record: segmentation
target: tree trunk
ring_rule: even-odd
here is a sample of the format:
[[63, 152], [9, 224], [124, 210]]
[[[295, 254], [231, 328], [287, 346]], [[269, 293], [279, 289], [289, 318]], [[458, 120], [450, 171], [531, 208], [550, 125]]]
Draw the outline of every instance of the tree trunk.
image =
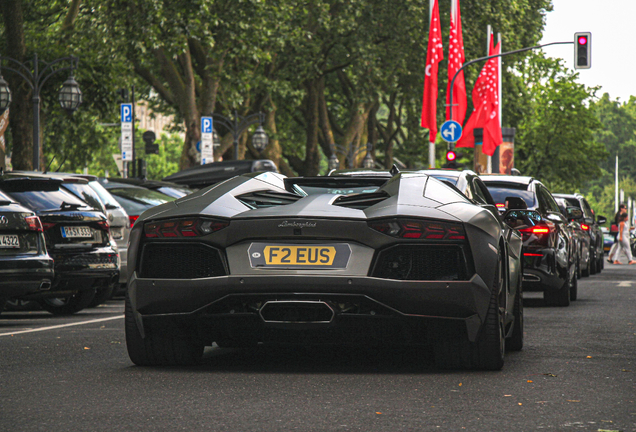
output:
[[298, 174], [308, 176], [315, 176], [319, 174], [318, 136], [319, 122], [319, 116], [318, 79], [305, 81], [305, 88], [307, 92], [305, 101], [306, 108], [305, 112], [306, 122], [306, 149], [305, 160], [303, 166], [303, 173]]
[[[5, 69], [3, 71], [12, 93], [12, 102], [10, 108], [10, 116], [9, 120], [13, 145], [12, 156], [12, 164], [14, 170], [33, 170], [33, 137], [32, 114], [32, 91], [22, 77]], [[22, 0], [1, 0], [0, 6], [4, 21], [7, 51], [7, 55], [21, 62], [25, 61], [26, 48], [23, 24]], [[6, 62], [4, 66], [16, 67], [10, 62]]]

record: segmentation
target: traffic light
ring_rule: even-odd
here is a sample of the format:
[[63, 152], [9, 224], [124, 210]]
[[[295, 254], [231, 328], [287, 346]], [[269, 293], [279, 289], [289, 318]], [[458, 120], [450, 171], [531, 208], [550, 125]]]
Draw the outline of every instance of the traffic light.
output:
[[577, 32], [574, 36], [574, 65], [575, 69], [589, 69], [591, 66], [591, 32]]
[[458, 157], [459, 159], [462, 155], [458, 153], [453, 150], [449, 149], [446, 153], [446, 162], [443, 166], [443, 168], [457, 169], [458, 168], [463, 167], [463, 164], [458, 163]]

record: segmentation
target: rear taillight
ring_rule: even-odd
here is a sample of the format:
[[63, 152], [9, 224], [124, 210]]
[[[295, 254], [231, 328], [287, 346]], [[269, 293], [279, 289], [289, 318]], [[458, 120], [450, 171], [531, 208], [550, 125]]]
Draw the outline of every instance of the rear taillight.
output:
[[527, 234], [533, 234], [537, 235], [548, 234], [550, 233], [550, 227], [548, 226], [533, 226], [535, 227], [530, 227], [518, 230], [521, 232]]
[[97, 222], [98, 226], [105, 231], [108, 232], [110, 231], [110, 227], [108, 221], [101, 221]]
[[203, 236], [215, 232], [228, 226], [229, 222], [225, 221], [194, 218], [189, 218], [185, 219], [175, 219], [146, 223], [144, 226], [144, 235], [148, 238], [173, 238], [194, 237]]
[[505, 209], [505, 204], [501, 203], [496, 203], [496, 207], [499, 209]]
[[590, 226], [585, 224], [580, 224], [582, 230], [587, 231], [590, 229]]
[[139, 217], [139, 215], [129, 215], [130, 228], [131, 228], [135, 225], [134, 224]]
[[394, 237], [410, 239], [447, 240], [465, 240], [466, 238], [464, 229], [462, 225], [458, 224], [444, 222], [413, 220], [408, 220], [397, 219], [393, 220], [374, 221], [369, 222], [369, 227], [384, 234]]
[[541, 253], [524, 253], [523, 255], [527, 257], [543, 257], [543, 254]]
[[49, 230], [51, 228], [52, 228], [57, 225], [56, 223], [48, 222], [44, 222], [42, 223], [43, 229], [44, 231]]
[[27, 229], [32, 231], [43, 232], [43, 226], [38, 216], [29, 216], [25, 218], [25, 220], [27, 224]]

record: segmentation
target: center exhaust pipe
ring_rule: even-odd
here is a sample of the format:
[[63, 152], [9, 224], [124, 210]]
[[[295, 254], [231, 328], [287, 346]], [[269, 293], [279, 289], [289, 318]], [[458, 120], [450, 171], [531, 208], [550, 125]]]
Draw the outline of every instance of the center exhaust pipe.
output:
[[328, 324], [332, 322], [335, 316], [335, 311], [329, 304], [323, 301], [287, 300], [267, 301], [258, 312], [262, 320], [267, 323], [276, 323], [281, 324], [285, 323], [312, 324]]
[[48, 290], [46, 291], [50, 290], [51, 286], [51, 281], [47, 279], [46, 279], [42, 281], [40, 285], [39, 290], [43, 291]]

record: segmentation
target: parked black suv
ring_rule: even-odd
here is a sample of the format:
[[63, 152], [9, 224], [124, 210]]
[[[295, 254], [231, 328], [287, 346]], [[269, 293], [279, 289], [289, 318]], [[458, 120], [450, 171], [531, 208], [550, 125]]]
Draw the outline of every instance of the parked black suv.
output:
[[539, 181], [531, 177], [502, 175], [482, 175], [481, 177], [501, 212], [506, 211], [507, 197], [522, 198], [527, 208], [536, 212], [531, 224], [518, 230], [523, 235], [523, 283], [524, 291], [543, 291], [547, 305], [568, 306], [571, 300], [576, 299], [577, 293], [576, 264], [577, 257], [573, 238], [566, 219], [562, 214], [550, 191]]
[[48, 252], [54, 260], [55, 277], [49, 291], [42, 291], [22, 297], [24, 299], [37, 299], [44, 309], [54, 314], [72, 314], [88, 306], [95, 296], [96, 290], [116, 281], [118, 277], [118, 257], [110, 242], [108, 221], [103, 213], [94, 209], [82, 200], [60, 187], [63, 181], [61, 179], [12, 176], [6, 174], [0, 177], [0, 189], [16, 201], [35, 212], [42, 222]]
[[554, 197], [562, 198], [571, 206], [579, 208], [583, 213], [582, 218], [578, 220], [582, 229], [589, 237], [589, 245], [590, 267], [587, 269], [583, 269], [583, 274], [586, 275], [600, 273], [604, 267], [604, 263], [603, 234], [599, 226], [606, 223], [607, 219], [605, 216], [596, 216], [590, 206], [586, 199], [582, 194], [554, 194]]
[[7, 299], [50, 289], [54, 275], [53, 268], [53, 260], [47, 252], [41, 221], [35, 213], [21, 205], [4, 193], [0, 192], [0, 313]]

